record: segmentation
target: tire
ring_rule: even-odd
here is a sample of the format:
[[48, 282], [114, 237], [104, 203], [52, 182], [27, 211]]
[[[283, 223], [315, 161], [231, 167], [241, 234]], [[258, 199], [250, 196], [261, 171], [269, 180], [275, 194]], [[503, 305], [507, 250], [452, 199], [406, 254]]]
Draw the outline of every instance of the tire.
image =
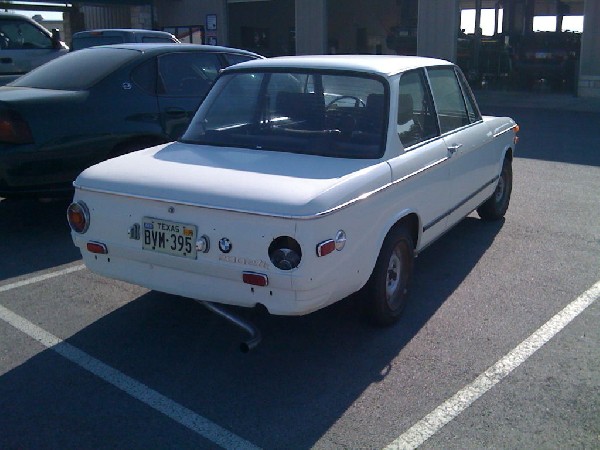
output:
[[398, 321], [407, 303], [408, 289], [412, 276], [414, 261], [414, 248], [412, 236], [405, 227], [398, 227], [391, 230], [385, 239], [372, 274], [365, 288], [365, 297], [368, 313], [377, 325], [386, 326], [391, 325]]
[[488, 221], [498, 220], [504, 217], [509, 205], [512, 189], [512, 167], [511, 162], [507, 157], [504, 161], [502, 169], [494, 192], [491, 197], [482, 204], [477, 210], [477, 212], [481, 219]]

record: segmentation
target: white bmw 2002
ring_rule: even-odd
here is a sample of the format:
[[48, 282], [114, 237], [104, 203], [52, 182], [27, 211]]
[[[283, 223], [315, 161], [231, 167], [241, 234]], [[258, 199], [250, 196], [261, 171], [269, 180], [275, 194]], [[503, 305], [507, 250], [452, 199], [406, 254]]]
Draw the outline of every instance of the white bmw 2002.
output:
[[459, 68], [447, 61], [419, 57], [340, 55], [274, 58], [243, 63], [224, 70], [208, 94], [181, 140], [111, 159], [85, 170], [75, 181], [75, 195], [67, 213], [74, 239], [88, 268], [97, 273], [157, 290], [208, 302], [252, 307], [263, 304], [272, 314], [295, 315], [307, 314], [363, 289], [372, 316], [382, 325], [396, 322], [405, 305], [414, 256], [473, 210], [486, 220], [500, 219], [507, 210], [512, 188], [511, 164], [519, 128], [511, 118], [483, 117]]

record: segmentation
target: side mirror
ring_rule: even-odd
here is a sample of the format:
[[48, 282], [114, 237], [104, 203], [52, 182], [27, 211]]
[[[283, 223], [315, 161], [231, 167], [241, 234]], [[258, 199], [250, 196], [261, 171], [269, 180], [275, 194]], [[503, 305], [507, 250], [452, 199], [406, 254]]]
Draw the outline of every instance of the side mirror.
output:
[[56, 29], [52, 29], [51, 34], [52, 32], [52, 44], [54, 49], [58, 49], [62, 48], [61, 42], [61, 38], [59, 29], [55, 28]]

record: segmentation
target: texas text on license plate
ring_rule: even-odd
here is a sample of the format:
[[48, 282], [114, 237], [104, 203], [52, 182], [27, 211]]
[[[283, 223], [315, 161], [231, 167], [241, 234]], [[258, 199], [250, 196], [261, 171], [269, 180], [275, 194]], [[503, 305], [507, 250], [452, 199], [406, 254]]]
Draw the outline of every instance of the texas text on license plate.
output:
[[196, 258], [196, 237], [197, 231], [195, 225], [186, 224], [148, 217], [143, 217], [143, 249], [172, 255], [194, 259]]

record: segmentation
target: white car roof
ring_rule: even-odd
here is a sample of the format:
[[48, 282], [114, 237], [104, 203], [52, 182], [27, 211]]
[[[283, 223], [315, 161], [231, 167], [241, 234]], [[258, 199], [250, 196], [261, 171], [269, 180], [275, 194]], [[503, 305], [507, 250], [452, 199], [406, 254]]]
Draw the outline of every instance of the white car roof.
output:
[[277, 57], [251, 61], [238, 64], [226, 70], [246, 70], [254, 68], [261, 70], [268, 69], [329, 69], [364, 72], [388, 76], [394, 75], [414, 68], [454, 64], [444, 60], [424, 57], [412, 56], [380, 55], [308, 55], [306, 56], [291, 56]]

